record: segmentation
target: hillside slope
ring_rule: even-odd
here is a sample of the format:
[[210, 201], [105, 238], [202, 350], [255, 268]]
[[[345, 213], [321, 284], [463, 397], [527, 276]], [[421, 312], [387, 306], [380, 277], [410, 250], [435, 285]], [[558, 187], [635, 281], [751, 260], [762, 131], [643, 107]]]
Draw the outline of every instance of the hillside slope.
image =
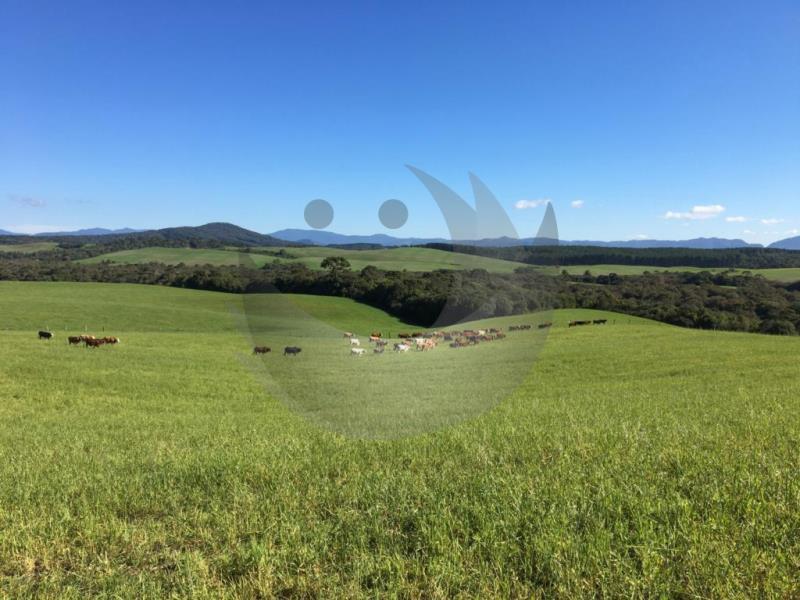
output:
[[315, 270], [321, 269], [321, 261], [328, 256], [344, 256], [350, 263], [352, 269], [359, 270], [369, 265], [388, 270], [429, 271], [439, 269], [484, 269], [494, 272], [510, 272], [524, 265], [516, 262], [426, 248], [394, 248], [375, 250], [354, 250], [320, 247], [307, 247], [285, 248], [290, 258], [283, 258], [268, 254], [253, 253], [242, 255], [235, 251], [208, 249], [150, 247], [109, 253], [86, 259], [81, 262], [94, 263], [108, 261], [129, 264], [153, 262], [196, 264], [233, 265], [242, 263], [260, 266], [272, 262], [299, 262]]
[[[503, 352], [504, 345], [352, 359], [341, 336], [331, 342], [336, 354], [251, 357], [250, 342], [237, 330], [223, 331], [225, 295], [153, 287], [136, 294], [134, 286], [2, 283], [0, 287], [0, 315], [16, 314], [0, 348], [0, 502], [6, 509], [0, 521], [0, 585], [10, 597], [77, 596], [162, 597], [167, 589], [182, 595], [268, 597], [277, 595], [430, 597], [457, 594], [479, 597], [705, 597], [795, 597], [798, 532], [800, 389], [797, 373], [798, 339], [684, 330], [637, 320], [569, 329], [564, 320], [598, 313], [556, 312], [557, 325], [520, 386], [494, 409], [453, 428], [387, 442], [352, 440], [324, 429], [265, 391], [265, 381], [273, 373], [311, 391], [318, 378], [298, 377], [321, 369], [340, 374], [340, 384], [326, 390], [328, 402], [384, 365], [413, 364], [423, 375], [398, 378], [409, 409], [403, 418], [451, 393], [460, 404], [475, 398], [477, 370], [451, 371], [449, 383], [430, 395], [419, 391], [437, 362]], [[32, 325], [48, 318], [68, 299], [76, 322], [95, 314], [123, 329], [121, 345], [94, 351], [36, 339]], [[375, 387], [371, 395], [358, 398], [357, 416], [385, 407], [385, 387]], [[153, 331], [154, 324], [167, 318], [208, 330], [191, 333]], [[292, 324], [275, 318], [278, 329]]]

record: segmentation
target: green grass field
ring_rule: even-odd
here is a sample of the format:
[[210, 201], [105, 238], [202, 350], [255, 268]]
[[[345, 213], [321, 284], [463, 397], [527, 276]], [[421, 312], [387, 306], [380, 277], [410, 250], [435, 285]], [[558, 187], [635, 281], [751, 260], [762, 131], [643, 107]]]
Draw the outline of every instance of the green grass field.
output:
[[[244, 258], [257, 267], [273, 262], [300, 262], [312, 269], [319, 270], [321, 261], [328, 256], [345, 256], [353, 269], [359, 270], [368, 265], [387, 270], [428, 271], [439, 269], [465, 269], [480, 268], [499, 273], [510, 273], [524, 264], [515, 262], [425, 248], [396, 248], [376, 250], [344, 250], [323, 247], [285, 248], [285, 250], [297, 258], [285, 259], [255, 253], [249, 254]], [[235, 250], [151, 247], [110, 253], [83, 260], [79, 262], [95, 263], [106, 260], [126, 264], [153, 262], [193, 264], [231, 265], [239, 264], [242, 257]], [[695, 267], [667, 267], [598, 264], [600, 265], [576, 265], [559, 268], [573, 274], [582, 274], [588, 270], [594, 275], [614, 273], [621, 275], [638, 275], [648, 271], [698, 272], [703, 270], [720, 271], [725, 269], [703, 269]], [[753, 269], [748, 272], [761, 275], [769, 279], [786, 283], [800, 281], [800, 268], [779, 268], [775, 269]]]
[[[534, 362], [524, 353], [514, 391], [485, 414], [474, 414], [469, 401], [482, 383], [478, 366], [509, 377], [493, 356], [511, 361], [539, 335], [532, 331], [473, 348], [353, 358], [340, 335], [343, 328], [362, 335], [377, 327], [389, 332], [405, 326], [382, 312], [341, 299], [252, 297], [132, 285], [0, 282], [0, 575], [0, 595], [11, 597], [455, 597], [796, 597], [800, 592], [800, 382], [797, 364], [800, 339], [686, 330], [609, 313], [609, 325], [568, 329], [568, 319], [605, 314], [591, 311], [555, 311], [555, 325]], [[355, 432], [396, 421], [424, 425], [426, 404], [439, 404], [438, 415], [462, 409], [469, 418], [450, 428], [396, 439], [373, 441], [338, 434], [366, 413]], [[331, 385], [355, 385], [378, 376], [406, 391], [384, 408], [381, 387], [355, 407]], [[121, 345], [94, 350], [66, 346], [65, 335], [85, 330], [122, 337]], [[249, 355], [254, 341], [278, 346], [292, 340], [305, 348], [299, 357]], [[282, 391], [312, 404], [292, 404], [266, 392], [277, 382]], [[437, 369], [451, 374], [448, 385], [426, 386]], [[36, 330], [47, 326], [57, 334], [50, 342], [36, 340]], [[540, 316], [529, 315], [500, 321], [536, 323]], [[460, 397], [467, 408], [447, 403]], [[408, 400], [407, 412], [394, 402]]]
[[[257, 266], [273, 262], [300, 262], [312, 269], [319, 270], [321, 261], [327, 256], [344, 256], [351, 264], [351, 268], [359, 270], [369, 265], [388, 270], [428, 271], [440, 269], [468, 269], [481, 268], [494, 272], [510, 272], [523, 265], [515, 262], [425, 248], [396, 248], [376, 250], [346, 250], [322, 247], [288, 248], [284, 250], [297, 258], [286, 259], [255, 253], [245, 255]], [[106, 260], [127, 264], [151, 262], [224, 265], [239, 264], [241, 258], [238, 252], [230, 250], [179, 248], [152, 248], [114, 252], [83, 260], [82, 262], [94, 263]]]
[[[579, 275], [588, 270], [594, 275], [600, 275], [614, 273], [621, 275], [639, 275], [645, 272], [667, 271], [674, 272], [699, 272], [703, 271], [720, 272], [728, 271], [725, 269], [704, 269], [696, 267], [665, 267], [630, 265], [617, 265], [600, 264], [596, 265], [575, 265], [563, 267], [568, 273]], [[740, 269], [736, 271], [740, 273], [748, 272], [754, 275], [759, 275], [772, 280], [787, 283], [800, 281], [800, 268], [775, 268], [773, 269]]]
[[50, 250], [58, 245], [54, 242], [32, 242], [34, 243], [12, 244], [0, 244], [0, 252], [16, 252], [29, 253]]

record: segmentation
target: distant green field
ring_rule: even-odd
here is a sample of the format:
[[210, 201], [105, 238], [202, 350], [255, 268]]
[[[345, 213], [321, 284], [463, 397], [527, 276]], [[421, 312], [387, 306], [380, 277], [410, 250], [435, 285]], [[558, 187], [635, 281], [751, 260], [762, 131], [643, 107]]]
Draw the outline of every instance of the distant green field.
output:
[[[190, 265], [206, 264], [219, 265], [232, 265], [239, 264], [239, 256], [237, 252], [219, 249], [172, 248], [159, 247], [150, 247], [141, 249], [125, 250], [101, 255], [79, 261], [86, 263], [95, 263], [106, 261], [124, 264], [135, 264], [153, 262], [159, 262], [167, 264], [177, 264], [182, 263]], [[257, 266], [263, 265], [270, 257], [252, 255]]]
[[[392, 331], [405, 325], [373, 309], [335, 298], [233, 295], [133, 285], [0, 282], [0, 563], [0, 595], [11, 597], [433, 597], [797, 597], [800, 518], [800, 379], [796, 376], [800, 339], [687, 330], [618, 315], [588, 311], [555, 311], [555, 325], [537, 357], [524, 353], [539, 333], [510, 332], [508, 338], [470, 348], [352, 357], [341, 329], [364, 335], [375, 328]], [[330, 431], [363, 432], [365, 426], [422, 424], [468, 411], [484, 391], [486, 374], [494, 374], [492, 389], [513, 378], [520, 385], [487, 412], [442, 430], [385, 441], [355, 439]], [[84, 330], [121, 336], [121, 345], [93, 350], [66, 345], [65, 335]], [[609, 324], [567, 329], [568, 319], [606, 317]], [[290, 342], [305, 348], [298, 358], [284, 357], [274, 350]], [[494, 320], [496, 324], [537, 323], [544, 314]], [[249, 354], [253, 343], [272, 345], [274, 352], [262, 358]], [[36, 340], [36, 329], [49, 326], [57, 336], [50, 342]]]
[[30, 253], [48, 250], [55, 248], [58, 245], [54, 242], [33, 242], [35, 243], [13, 244], [0, 244], [0, 252], [17, 252]]
[[[285, 259], [253, 252], [244, 256], [256, 266], [272, 262], [300, 262], [313, 269], [321, 269], [320, 264], [326, 256], [345, 256], [356, 271], [370, 265], [387, 270], [428, 271], [439, 269], [471, 269], [480, 268], [495, 272], [510, 272], [523, 265], [515, 262], [425, 248], [396, 248], [376, 250], [346, 250], [322, 247], [288, 248], [284, 250], [297, 258]], [[234, 250], [195, 249], [189, 248], [157, 248], [153, 247], [115, 252], [87, 259], [81, 262], [95, 263], [106, 260], [127, 264], [150, 262], [227, 265], [239, 263], [242, 257]]]
[[[161, 262], [168, 264], [197, 264], [230, 265], [239, 264], [242, 259], [257, 267], [273, 262], [300, 262], [312, 269], [319, 270], [321, 261], [328, 256], [345, 256], [356, 271], [370, 265], [386, 270], [428, 271], [439, 269], [468, 269], [479, 268], [498, 273], [509, 273], [522, 266], [528, 266], [521, 263], [426, 248], [396, 248], [376, 250], [344, 250], [322, 247], [288, 248], [283, 249], [297, 258], [285, 259], [253, 252], [242, 256], [234, 250], [227, 250], [180, 248], [159, 248], [154, 247], [110, 253], [79, 261], [89, 263], [94, 263], [106, 260], [126, 264]], [[596, 265], [575, 265], [558, 268], [573, 274], [582, 274], [588, 270], [594, 275], [614, 273], [621, 275], [638, 275], [645, 272], [666, 271], [680, 272], [723, 271], [727, 269], [705, 269], [694, 267], [669, 267], [600, 264]], [[748, 271], [776, 281], [785, 282], [800, 281], [800, 268], [779, 268], [775, 269], [753, 269]], [[542, 266], [541, 270], [552, 270]]]
[[[588, 270], [594, 275], [600, 275], [614, 273], [621, 275], [639, 275], [645, 272], [667, 271], [674, 272], [696, 272], [705, 271], [718, 272], [727, 271], [727, 269], [706, 269], [695, 267], [663, 267], [651, 266], [598, 264], [596, 265], [573, 265], [560, 268], [572, 274], [582, 274]], [[783, 282], [789, 282], [800, 281], [800, 268], [776, 268], [774, 269], [741, 269], [737, 272], [749, 272], [755, 275], [761, 275], [768, 279]]]

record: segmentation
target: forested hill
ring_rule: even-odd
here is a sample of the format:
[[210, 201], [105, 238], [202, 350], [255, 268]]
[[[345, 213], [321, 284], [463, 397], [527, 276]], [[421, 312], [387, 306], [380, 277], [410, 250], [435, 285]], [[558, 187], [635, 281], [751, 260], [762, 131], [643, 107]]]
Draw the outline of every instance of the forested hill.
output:
[[620, 248], [585, 246], [537, 246], [481, 247], [453, 244], [437, 244], [426, 244], [426, 247], [520, 262], [525, 264], [557, 266], [608, 264], [668, 267], [731, 268], [743, 269], [800, 267], [800, 252], [773, 248], [692, 249], [684, 248]]
[[96, 244], [108, 248], [119, 249], [152, 246], [195, 246], [210, 247], [233, 246], [289, 246], [293, 244], [228, 223], [217, 222], [198, 226], [175, 227], [131, 233], [96, 235], [32, 236], [0, 236], [0, 243], [11, 244], [50, 241], [58, 243], [62, 247], [74, 248], [89, 244]]

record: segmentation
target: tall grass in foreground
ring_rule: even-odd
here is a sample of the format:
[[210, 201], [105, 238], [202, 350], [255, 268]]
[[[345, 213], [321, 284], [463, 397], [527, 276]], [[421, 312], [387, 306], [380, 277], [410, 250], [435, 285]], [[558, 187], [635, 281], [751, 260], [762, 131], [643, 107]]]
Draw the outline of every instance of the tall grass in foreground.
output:
[[[267, 395], [252, 371], [262, 359], [249, 356], [249, 341], [235, 330], [226, 294], [200, 294], [187, 306], [185, 290], [70, 284], [2, 284], [0, 292], [0, 422], [0, 595], [11, 597], [327, 597], [377, 596], [422, 597], [795, 597], [800, 595], [800, 390], [797, 339], [684, 330], [624, 317], [605, 327], [566, 329], [565, 321], [590, 312], [558, 312], [553, 333], [529, 376], [514, 395], [488, 413], [444, 431], [393, 441], [356, 441], [313, 427]], [[36, 341], [34, 324], [57, 316], [60, 293], [75, 300], [61, 315], [79, 322], [97, 314], [112, 323], [124, 343], [97, 351], [67, 347], [62, 335], [51, 343]], [[352, 304], [352, 321], [367, 325], [378, 317]], [[354, 360], [351, 369], [370, 369], [370, 360]], [[116, 300], [121, 314], [102, 312]], [[164, 330], [169, 315], [177, 325], [173, 331]], [[469, 393], [469, 378], [454, 383]], [[278, 355], [263, 360], [289, 361]]]

